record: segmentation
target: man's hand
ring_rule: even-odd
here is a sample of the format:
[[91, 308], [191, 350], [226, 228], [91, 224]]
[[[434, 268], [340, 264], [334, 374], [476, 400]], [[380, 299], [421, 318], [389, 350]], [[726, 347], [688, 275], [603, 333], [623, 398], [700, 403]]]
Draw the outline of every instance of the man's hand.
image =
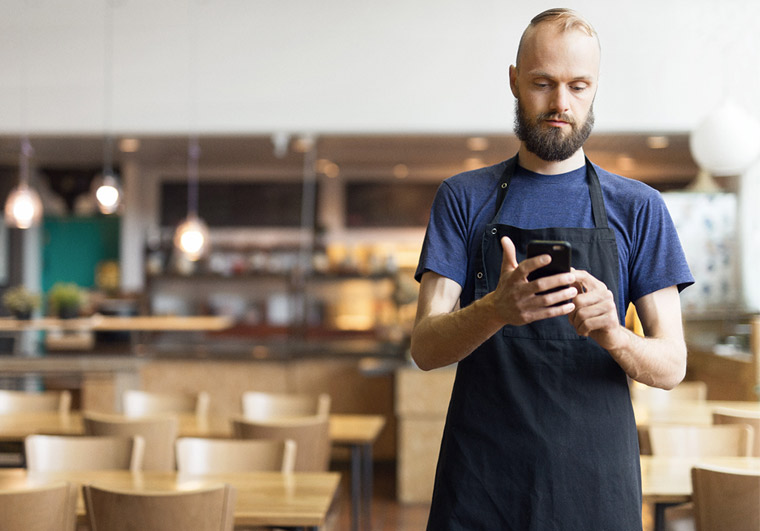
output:
[[612, 356], [629, 377], [647, 385], [668, 389], [672, 388], [683, 379], [686, 367], [686, 351], [681, 320], [680, 303], [677, 287], [671, 286], [646, 295], [634, 302], [643, 326], [645, 337], [640, 337], [620, 324], [612, 293], [605, 284], [585, 271], [574, 270], [579, 293], [574, 300], [576, 308], [568, 317], [579, 335], [591, 337]]
[[[550, 255], [542, 255], [527, 259], [518, 264], [514, 245], [510, 238], [504, 236], [501, 240], [503, 257], [499, 282], [495, 290], [489, 296], [496, 316], [506, 324], [521, 325], [547, 318], [570, 314], [575, 308], [575, 304], [570, 302], [556, 306], [552, 305], [573, 299], [578, 293], [576, 286], [576, 278], [573, 272], [560, 274], [542, 278], [530, 282], [527, 278], [530, 273], [551, 262]], [[565, 288], [554, 292], [541, 295], [536, 294], [557, 287]]]
[[576, 286], [579, 294], [574, 298], [575, 310], [570, 313], [569, 319], [579, 335], [593, 338], [599, 345], [608, 350], [622, 346], [624, 342], [628, 341], [619, 320], [613, 294], [604, 283], [585, 271], [573, 269], [576, 279]]

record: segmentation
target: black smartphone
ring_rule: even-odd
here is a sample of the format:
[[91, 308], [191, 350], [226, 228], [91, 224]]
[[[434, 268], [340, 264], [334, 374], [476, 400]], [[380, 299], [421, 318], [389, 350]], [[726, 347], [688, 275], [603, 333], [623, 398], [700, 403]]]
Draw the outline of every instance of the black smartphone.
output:
[[[530, 273], [528, 277], [529, 281], [548, 276], [555, 275], [561, 273], [570, 272], [571, 266], [571, 244], [566, 241], [533, 240], [529, 242], [527, 248], [527, 257], [529, 258], [545, 254], [550, 255], [552, 259], [550, 263]], [[542, 295], [563, 289], [568, 286], [559, 286], [559, 287], [537, 293], [538, 295]], [[556, 304], [557, 306], [570, 301], [564, 301]]]

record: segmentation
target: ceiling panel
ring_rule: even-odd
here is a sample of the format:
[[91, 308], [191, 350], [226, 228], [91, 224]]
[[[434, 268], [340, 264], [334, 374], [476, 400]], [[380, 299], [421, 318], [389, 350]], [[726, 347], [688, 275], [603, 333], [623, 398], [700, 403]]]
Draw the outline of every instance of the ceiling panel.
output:
[[[394, 178], [394, 167], [402, 163], [406, 167], [409, 179], [440, 180], [460, 171], [476, 166], [496, 163], [513, 155], [519, 144], [513, 135], [484, 135], [485, 144], [479, 152], [468, 148], [468, 135], [389, 135], [326, 135], [316, 138], [317, 158], [335, 162], [344, 178]], [[689, 152], [687, 133], [666, 135], [668, 146], [662, 149], [652, 149], [647, 144], [647, 134], [603, 134], [591, 135], [584, 148], [590, 159], [610, 171], [647, 182], [658, 188], [679, 188], [696, 176], [697, 168]], [[299, 175], [303, 173], [303, 154], [299, 152], [297, 138], [291, 138], [285, 156], [275, 157], [273, 140], [268, 136], [216, 136], [200, 136], [201, 157], [200, 162], [201, 171], [220, 168], [244, 169], [252, 174], [262, 173]], [[30, 139], [34, 150], [33, 164], [41, 168], [99, 168], [103, 163], [104, 138], [95, 136], [35, 136]], [[116, 166], [126, 156], [135, 157], [141, 165], [150, 166], [182, 168], [187, 159], [188, 138], [176, 136], [145, 136], [141, 138], [138, 152], [128, 155], [117, 151], [114, 156]], [[20, 141], [18, 137], [0, 137], [0, 165], [13, 167], [18, 164]]]

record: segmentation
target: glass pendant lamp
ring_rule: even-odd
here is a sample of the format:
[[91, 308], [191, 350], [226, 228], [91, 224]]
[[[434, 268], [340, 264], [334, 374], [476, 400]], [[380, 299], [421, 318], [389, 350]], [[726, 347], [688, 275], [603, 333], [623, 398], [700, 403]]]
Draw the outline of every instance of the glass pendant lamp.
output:
[[103, 159], [103, 172], [93, 180], [92, 189], [98, 209], [102, 213], [107, 215], [116, 213], [122, 203], [123, 195], [119, 178], [113, 168], [113, 150], [114, 138], [111, 132], [113, 89], [113, 48], [114, 26], [114, 10], [113, 1], [106, 1], [104, 16], [104, 99], [104, 129], [106, 133], [104, 144]]
[[30, 167], [30, 160], [32, 152], [32, 148], [28, 138], [24, 138], [22, 142], [20, 160], [20, 184], [10, 192], [5, 205], [5, 221], [8, 226], [23, 229], [27, 229], [37, 225], [41, 221], [43, 210], [42, 202], [38, 193], [29, 185]]
[[200, 149], [196, 138], [191, 138], [188, 150], [188, 215], [178, 226], [175, 232], [173, 241], [176, 248], [187, 260], [196, 261], [205, 255], [209, 248], [209, 230], [207, 225], [198, 215], [198, 162], [200, 154]]
[[95, 195], [98, 207], [101, 213], [106, 214], [112, 214], [116, 212], [121, 204], [122, 194], [121, 188], [117, 177], [113, 171], [103, 171], [105, 172], [94, 181]]

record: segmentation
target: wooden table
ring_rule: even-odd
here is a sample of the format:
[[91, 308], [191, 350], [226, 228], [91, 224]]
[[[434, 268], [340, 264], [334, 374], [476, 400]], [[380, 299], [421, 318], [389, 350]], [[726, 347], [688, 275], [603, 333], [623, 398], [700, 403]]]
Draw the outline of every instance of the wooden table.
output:
[[760, 401], [720, 401], [710, 400], [702, 401], [678, 400], [662, 404], [653, 404], [634, 402], [633, 406], [637, 425], [642, 426], [658, 423], [698, 424], [705, 425], [712, 424], [712, 414], [715, 409], [722, 408], [727, 408], [760, 413]]
[[[330, 437], [333, 445], [349, 447], [351, 454], [351, 500], [352, 530], [369, 530], [371, 521], [371, 505], [373, 478], [373, 463], [372, 452], [373, 446], [385, 424], [385, 418], [379, 415], [330, 414]], [[72, 412], [66, 416], [55, 413], [33, 413], [0, 415], [0, 441], [21, 442], [26, 436], [36, 433], [67, 435], [75, 435], [84, 433], [81, 412]], [[179, 435], [185, 437], [203, 437], [226, 438], [232, 435], [230, 420], [226, 418], [212, 417], [199, 417], [190, 414], [179, 416]]]
[[378, 415], [340, 415], [332, 414], [330, 418], [330, 438], [334, 445], [340, 445], [349, 447], [351, 452], [351, 468], [352, 530], [370, 531], [371, 526], [371, 508], [373, 477], [373, 446], [385, 424], [385, 417]]
[[665, 522], [664, 511], [667, 506], [675, 504], [685, 503], [691, 500], [692, 493], [691, 476], [691, 468], [697, 464], [702, 464], [734, 469], [760, 471], [760, 458], [752, 457], [694, 458], [641, 456], [642, 493], [644, 502], [654, 503], [655, 509], [655, 531], [663, 531]]
[[[81, 485], [87, 483], [118, 489], [132, 490], [136, 492], [185, 490], [227, 483], [237, 488], [237, 499], [234, 512], [235, 526], [258, 526], [303, 527], [316, 530], [324, 524], [339, 487], [340, 475], [334, 472], [316, 473], [295, 473], [285, 474], [273, 472], [239, 473], [197, 477], [179, 475], [175, 472], [83, 471], [56, 472], [52, 473], [28, 472], [23, 469], [0, 469], [0, 489], [19, 489], [64, 481]], [[80, 489], [77, 513], [80, 522], [85, 523], [85, 511]]]

